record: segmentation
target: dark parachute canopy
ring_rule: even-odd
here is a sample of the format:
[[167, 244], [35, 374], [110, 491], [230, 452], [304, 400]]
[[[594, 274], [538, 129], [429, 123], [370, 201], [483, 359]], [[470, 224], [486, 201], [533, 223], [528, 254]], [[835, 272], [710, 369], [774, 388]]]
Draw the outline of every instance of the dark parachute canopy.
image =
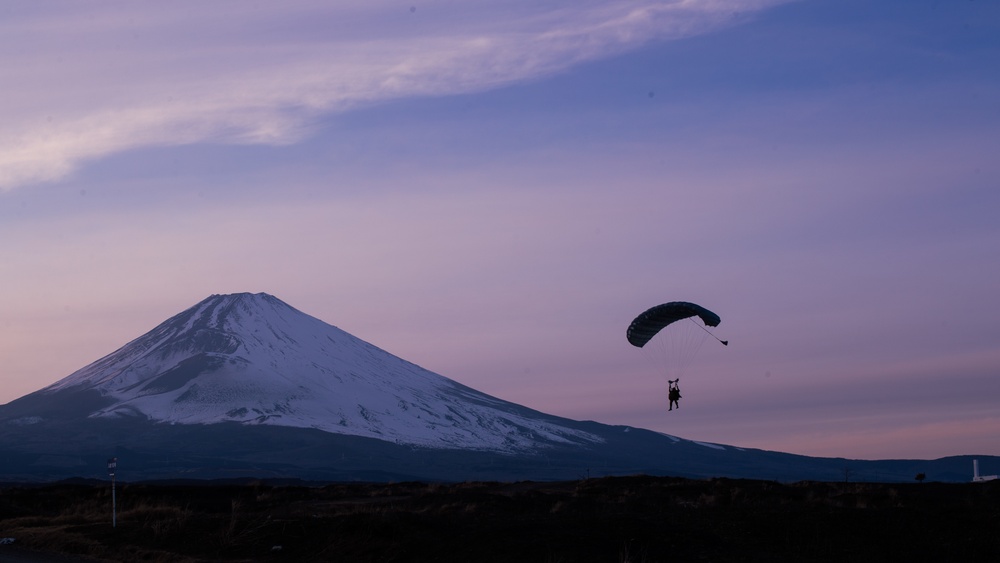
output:
[[[715, 327], [721, 322], [721, 318], [711, 311], [699, 305], [689, 302], [678, 301], [662, 304], [648, 309], [633, 320], [627, 330], [626, 336], [629, 342], [633, 345], [641, 348], [663, 328], [677, 321], [696, 316], [707, 326]], [[719, 342], [727, 344], [724, 340]]]

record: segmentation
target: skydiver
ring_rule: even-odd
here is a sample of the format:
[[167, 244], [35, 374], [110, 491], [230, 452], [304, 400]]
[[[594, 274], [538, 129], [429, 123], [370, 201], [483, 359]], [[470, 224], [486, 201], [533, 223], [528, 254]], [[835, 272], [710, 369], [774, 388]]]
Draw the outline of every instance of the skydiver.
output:
[[668, 380], [668, 385], [669, 389], [668, 394], [670, 408], [667, 410], [672, 411], [675, 405], [679, 410], [679, 400], [681, 396], [678, 383], [679, 383], [679, 378], [675, 380]]

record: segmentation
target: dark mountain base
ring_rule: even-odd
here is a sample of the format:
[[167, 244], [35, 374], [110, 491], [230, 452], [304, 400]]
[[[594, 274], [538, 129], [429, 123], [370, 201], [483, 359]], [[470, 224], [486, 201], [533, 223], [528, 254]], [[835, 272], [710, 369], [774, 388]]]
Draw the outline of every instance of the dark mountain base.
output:
[[[640, 429], [566, 421], [605, 440], [599, 444], [554, 446], [517, 454], [478, 451], [419, 448], [370, 438], [333, 434], [312, 429], [230, 423], [207, 425], [157, 424], [137, 419], [81, 420], [39, 422], [28, 426], [0, 425], [0, 482], [51, 482], [75, 477], [104, 479], [107, 458], [118, 457], [118, 478], [133, 482], [178, 478], [203, 479], [239, 478], [382, 482], [395, 481], [561, 481], [606, 476], [644, 474], [696, 478], [718, 477], [792, 481], [912, 482], [922, 472], [929, 481], [966, 482], [972, 478], [972, 455], [929, 460], [890, 460], [870, 461], [812, 457], [732, 447], [710, 447]], [[978, 456], [981, 466], [988, 471], [1000, 464], [1000, 457]]]
[[718, 479], [706, 480], [637, 476], [550, 483], [376, 484], [339, 484], [317, 487], [219, 484], [130, 484], [118, 487], [118, 527], [111, 528], [111, 489], [107, 484], [59, 484], [0, 488], [0, 535], [14, 537], [21, 549], [61, 552], [109, 561], [344, 561], [537, 562], [774, 561], [904, 561], [909, 560], [996, 561], [1000, 555], [1000, 481], [973, 484], [915, 483], [899, 484], [807, 482], [788, 484], [766, 481]]

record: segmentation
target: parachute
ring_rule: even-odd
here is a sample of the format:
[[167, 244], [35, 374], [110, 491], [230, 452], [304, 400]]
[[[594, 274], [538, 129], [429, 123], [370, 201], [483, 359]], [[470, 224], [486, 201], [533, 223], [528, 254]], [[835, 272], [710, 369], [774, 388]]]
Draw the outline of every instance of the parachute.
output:
[[[650, 308], [638, 316], [628, 328], [626, 335], [629, 342], [633, 345], [641, 348], [665, 327], [677, 321], [696, 316], [707, 326], [715, 327], [721, 322], [721, 318], [710, 310], [693, 303], [678, 301], [667, 303]], [[725, 345], [729, 344], [725, 341], [721, 341]]]
[[638, 315], [629, 326], [626, 332], [626, 337], [629, 343], [639, 348], [644, 348], [658, 370], [663, 376], [673, 380], [679, 378], [690, 363], [709, 334], [724, 345], [728, 345], [728, 341], [720, 340], [705, 328], [718, 326], [721, 321], [719, 315], [697, 304], [681, 301], [674, 301], [655, 306]]

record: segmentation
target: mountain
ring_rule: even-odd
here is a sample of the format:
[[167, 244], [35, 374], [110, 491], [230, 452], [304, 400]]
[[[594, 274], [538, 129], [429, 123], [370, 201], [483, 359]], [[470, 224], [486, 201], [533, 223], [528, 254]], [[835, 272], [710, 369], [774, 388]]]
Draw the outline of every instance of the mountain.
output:
[[935, 480], [968, 480], [972, 460], [959, 457], [932, 461], [868, 462], [809, 457], [696, 442], [640, 429], [571, 420], [546, 414], [484, 394], [404, 360], [290, 306], [269, 294], [212, 295], [105, 357], [40, 390], [0, 407], [0, 480], [33, 480], [100, 476], [106, 457], [119, 456], [122, 475], [132, 479], [243, 477], [272, 477], [323, 480], [371, 480], [564, 479], [596, 474], [652, 473], [694, 477], [727, 476], [785, 480], [861, 478], [908, 481], [920, 472]]
[[84, 394], [96, 397], [88, 418], [139, 419], [171, 424], [209, 424], [228, 422], [310, 428], [332, 433], [375, 438], [405, 445], [507, 452], [532, 450], [551, 443], [584, 444], [601, 440], [597, 436], [561, 425], [559, 420], [483, 394], [401, 359], [298, 310], [267, 294], [213, 295], [109, 355], [38, 392], [43, 400], [65, 404]]

